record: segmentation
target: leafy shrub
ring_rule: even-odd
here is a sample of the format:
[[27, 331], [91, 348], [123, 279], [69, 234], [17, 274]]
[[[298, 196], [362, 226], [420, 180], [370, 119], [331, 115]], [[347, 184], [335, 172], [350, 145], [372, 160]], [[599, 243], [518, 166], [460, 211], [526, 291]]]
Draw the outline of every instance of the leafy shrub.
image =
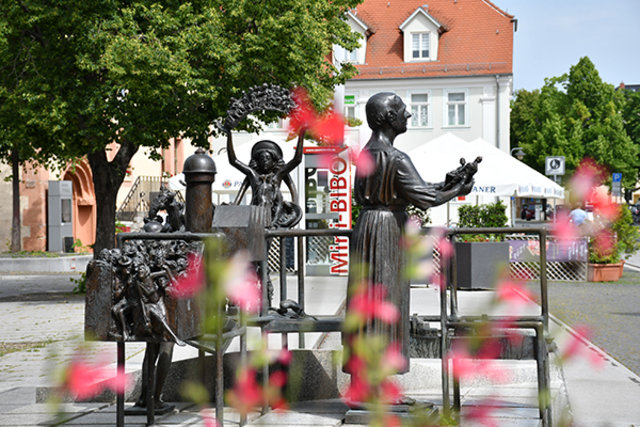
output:
[[[459, 222], [459, 227], [469, 228], [492, 227], [505, 227], [507, 224], [506, 206], [499, 199], [496, 203], [477, 205], [463, 205], [458, 208]], [[461, 235], [460, 238], [465, 241], [490, 241], [503, 239], [503, 235], [493, 235], [476, 234], [472, 235]]]

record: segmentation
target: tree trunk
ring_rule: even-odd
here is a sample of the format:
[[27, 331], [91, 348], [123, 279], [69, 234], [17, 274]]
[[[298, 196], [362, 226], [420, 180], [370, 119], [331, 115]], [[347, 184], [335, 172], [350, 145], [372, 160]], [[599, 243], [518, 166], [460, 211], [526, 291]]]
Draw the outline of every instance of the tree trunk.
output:
[[109, 249], [115, 247], [115, 218], [117, 193], [124, 179], [129, 162], [137, 150], [136, 146], [129, 142], [122, 142], [118, 152], [112, 161], [108, 162], [105, 150], [89, 154], [88, 159], [91, 167], [96, 198], [96, 237], [94, 247], [94, 257], [98, 255], [102, 249]]
[[12, 196], [13, 209], [12, 224], [11, 243], [10, 252], [19, 252], [21, 249], [21, 228], [20, 205], [19, 173], [19, 156], [18, 151], [14, 149], [12, 153]]

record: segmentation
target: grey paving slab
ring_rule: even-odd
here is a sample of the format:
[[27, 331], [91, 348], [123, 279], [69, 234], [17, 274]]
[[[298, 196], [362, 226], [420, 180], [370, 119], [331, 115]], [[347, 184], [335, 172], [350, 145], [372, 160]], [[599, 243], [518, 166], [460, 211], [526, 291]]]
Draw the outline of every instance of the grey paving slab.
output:
[[290, 411], [285, 411], [283, 412], [271, 412], [264, 415], [251, 422], [249, 425], [258, 426], [277, 426], [281, 427], [290, 426], [329, 426], [333, 427], [341, 425], [344, 414], [336, 414], [332, 415], [328, 414], [315, 414], [301, 413]]

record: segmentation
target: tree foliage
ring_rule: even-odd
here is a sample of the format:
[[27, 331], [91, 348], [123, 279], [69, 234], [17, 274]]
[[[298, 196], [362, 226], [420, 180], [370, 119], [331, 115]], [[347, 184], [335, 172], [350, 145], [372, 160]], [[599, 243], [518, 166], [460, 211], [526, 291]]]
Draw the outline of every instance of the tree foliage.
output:
[[546, 156], [563, 155], [566, 160], [566, 177], [570, 175], [585, 157], [589, 157], [608, 168], [612, 172], [621, 172], [623, 176], [623, 185], [627, 187], [635, 185], [639, 164], [638, 157], [639, 149], [627, 132], [622, 112], [626, 104], [624, 95], [614, 89], [613, 85], [603, 82], [593, 64], [587, 57], [583, 57], [577, 64], [571, 67], [569, 73], [558, 77], [545, 79], [543, 88], [531, 91], [519, 90], [512, 104], [511, 119], [511, 146], [521, 146], [525, 153], [524, 162], [544, 174]]
[[[6, 157], [9, 145], [18, 141], [22, 160], [33, 158], [46, 162], [64, 162], [86, 155], [92, 170], [97, 200], [97, 249], [113, 246], [115, 198], [130, 160], [140, 147], [159, 148], [167, 145], [171, 137], [180, 136], [192, 139], [196, 145], [207, 146], [213, 121], [223, 116], [231, 98], [252, 86], [264, 83], [305, 87], [318, 107], [326, 106], [335, 84], [342, 83], [356, 71], [347, 63], [338, 70], [328, 60], [333, 44], [352, 49], [357, 45], [357, 37], [344, 20], [344, 12], [361, 0], [267, 0], [121, 1], [108, 0], [47, 2], [42, 0], [0, 0], [3, 16], [0, 20], [0, 130], [4, 139], [0, 144], [0, 156]], [[105, 149], [112, 141], [120, 145], [117, 155], [109, 162]], [[244, 122], [242, 128], [255, 129], [255, 123]], [[259, 114], [258, 119], [270, 120], [276, 117]]]

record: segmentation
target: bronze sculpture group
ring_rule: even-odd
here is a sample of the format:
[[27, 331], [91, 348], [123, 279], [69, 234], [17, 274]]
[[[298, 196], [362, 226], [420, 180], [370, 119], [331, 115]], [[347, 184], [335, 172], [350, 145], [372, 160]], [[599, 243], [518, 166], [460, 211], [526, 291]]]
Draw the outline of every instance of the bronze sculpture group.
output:
[[[372, 174], [356, 174], [354, 185], [355, 201], [363, 207], [354, 228], [350, 243], [350, 269], [348, 285], [348, 295], [362, 282], [385, 286], [390, 301], [400, 310], [400, 320], [392, 326], [372, 319], [361, 333], [375, 333], [384, 335], [390, 343], [399, 343], [404, 356], [408, 359], [409, 328], [409, 283], [403, 274], [405, 255], [399, 248], [407, 219], [406, 208], [411, 205], [424, 209], [442, 204], [457, 196], [468, 194], [472, 189], [480, 158], [470, 163], [465, 162], [445, 176], [445, 182], [427, 183], [420, 176], [410, 158], [392, 145], [396, 137], [407, 131], [407, 120], [411, 116], [402, 100], [392, 93], [380, 93], [371, 97], [366, 105], [367, 121], [373, 133], [365, 148], [370, 153], [375, 165]], [[183, 344], [170, 325], [165, 300], [172, 281], [187, 270], [187, 254], [199, 250], [195, 245], [181, 241], [127, 241], [121, 248], [100, 252], [89, 269], [101, 269], [95, 280], [109, 277], [112, 289], [111, 328], [108, 339], [127, 341], [141, 340], [153, 343], [156, 368], [155, 392], [156, 404], [162, 406], [161, 389], [170, 364], [174, 343]], [[252, 89], [233, 102], [225, 122], [218, 127], [227, 135], [227, 150], [229, 162], [246, 176], [233, 203], [240, 204], [247, 190], [251, 189], [251, 205], [267, 208], [268, 215], [261, 226], [268, 228], [292, 228], [303, 218], [297, 191], [290, 174], [301, 163], [305, 130], [300, 130], [293, 158], [285, 163], [282, 149], [274, 141], [262, 140], [253, 145], [248, 165], [236, 157], [231, 130], [251, 112], [268, 109], [287, 113], [293, 106], [290, 93], [277, 87], [265, 85]], [[159, 195], [151, 204], [144, 228], [148, 232], [184, 231], [184, 207], [167, 188], [162, 187]], [[295, 302], [287, 300], [276, 312], [288, 317], [305, 316]], [[283, 182], [290, 191], [291, 201], [284, 200], [281, 188]], [[343, 333], [343, 342], [347, 354], [351, 336]], [[146, 394], [144, 390], [136, 405], [144, 406]], [[158, 214], [162, 209], [167, 212], [166, 222]]]

